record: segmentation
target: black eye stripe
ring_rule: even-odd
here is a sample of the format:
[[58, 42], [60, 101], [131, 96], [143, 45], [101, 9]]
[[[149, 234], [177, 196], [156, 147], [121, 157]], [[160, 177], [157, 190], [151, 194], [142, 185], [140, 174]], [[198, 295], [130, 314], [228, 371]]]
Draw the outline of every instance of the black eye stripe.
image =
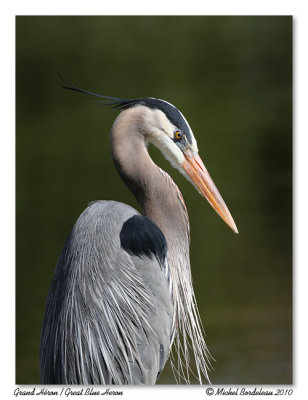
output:
[[166, 116], [172, 124], [178, 128], [186, 137], [187, 141], [191, 144], [192, 142], [192, 138], [190, 133], [190, 129], [186, 121], [183, 116], [177, 108], [173, 105], [163, 100], [152, 98], [146, 98], [142, 99], [135, 100], [135, 104], [141, 104], [153, 109], [158, 109], [164, 112]]

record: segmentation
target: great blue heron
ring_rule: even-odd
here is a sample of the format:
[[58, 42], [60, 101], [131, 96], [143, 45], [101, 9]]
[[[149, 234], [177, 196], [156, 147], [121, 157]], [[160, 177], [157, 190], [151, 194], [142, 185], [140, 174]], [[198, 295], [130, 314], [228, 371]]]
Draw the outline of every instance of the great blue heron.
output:
[[182, 194], [170, 176], [153, 162], [147, 151], [147, 143], [153, 143], [163, 154], [196, 188], [208, 201], [225, 222], [237, 233], [237, 229], [231, 215], [198, 154], [197, 143], [188, 122], [177, 108], [166, 101], [154, 98], [122, 99], [100, 95], [80, 89], [66, 82], [65, 88], [101, 97], [104, 103], [121, 110], [111, 129], [111, 147], [114, 164], [122, 179], [138, 200], [143, 215], [128, 205], [113, 201], [97, 201], [89, 204], [80, 216], [69, 234], [59, 259], [47, 300], [41, 336], [40, 355], [41, 384], [154, 384], [168, 359], [173, 344], [176, 355], [175, 371], [189, 384], [190, 369], [189, 354], [192, 349], [197, 377], [201, 384], [204, 377], [208, 380], [209, 355], [203, 336], [203, 330], [193, 290], [189, 256], [189, 245], [190, 239], [188, 214]]

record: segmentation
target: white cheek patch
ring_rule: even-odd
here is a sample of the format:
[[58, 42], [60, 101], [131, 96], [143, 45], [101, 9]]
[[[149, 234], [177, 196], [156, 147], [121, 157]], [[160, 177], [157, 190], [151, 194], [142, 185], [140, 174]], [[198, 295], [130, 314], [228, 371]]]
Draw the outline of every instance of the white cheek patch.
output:
[[164, 156], [171, 164], [175, 168], [195, 187], [199, 194], [202, 194], [198, 188], [183, 168], [182, 165], [185, 159], [183, 152], [180, 149], [168, 136], [168, 135], [158, 130], [149, 136], [149, 140], [153, 145], [159, 149]]
[[201, 193], [195, 184], [186, 172], [182, 167], [182, 165], [185, 159], [183, 152], [179, 148], [166, 134], [159, 132], [159, 134], [151, 136], [150, 142], [158, 148], [164, 156], [171, 164], [175, 168], [195, 187], [197, 191], [201, 194]]
[[183, 154], [179, 147], [176, 145], [168, 135], [162, 132], [157, 130], [150, 135], [149, 141], [159, 149], [164, 156], [171, 164], [174, 167], [181, 171], [181, 166], [185, 159]]

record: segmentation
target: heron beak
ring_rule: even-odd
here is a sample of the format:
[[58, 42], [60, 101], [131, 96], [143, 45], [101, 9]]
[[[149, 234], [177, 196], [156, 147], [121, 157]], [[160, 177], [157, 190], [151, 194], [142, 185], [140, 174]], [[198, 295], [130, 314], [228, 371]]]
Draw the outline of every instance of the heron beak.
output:
[[182, 167], [188, 175], [194, 184], [201, 193], [207, 200], [213, 208], [218, 214], [232, 230], [236, 233], [238, 233], [238, 231], [234, 221], [225, 203], [220, 194], [207, 170], [198, 154], [193, 152], [189, 149], [184, 151], [185, 160], [182, 164]]

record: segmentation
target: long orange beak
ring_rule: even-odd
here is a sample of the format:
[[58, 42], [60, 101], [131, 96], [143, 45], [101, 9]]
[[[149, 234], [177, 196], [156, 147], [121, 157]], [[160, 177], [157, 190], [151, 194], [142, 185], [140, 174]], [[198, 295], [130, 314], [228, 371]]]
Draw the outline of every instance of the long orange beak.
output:
[[225, 203], [220, 194], [207, 170], [198, 154], [199, 153], [194, 153], [190, 150], [185, 150], [184, 153], [185, 159], [182, 166], [197, 188], [210, 204], [217, 213], [234, 232], [238, 234], [238, 231], [234, 221]]

